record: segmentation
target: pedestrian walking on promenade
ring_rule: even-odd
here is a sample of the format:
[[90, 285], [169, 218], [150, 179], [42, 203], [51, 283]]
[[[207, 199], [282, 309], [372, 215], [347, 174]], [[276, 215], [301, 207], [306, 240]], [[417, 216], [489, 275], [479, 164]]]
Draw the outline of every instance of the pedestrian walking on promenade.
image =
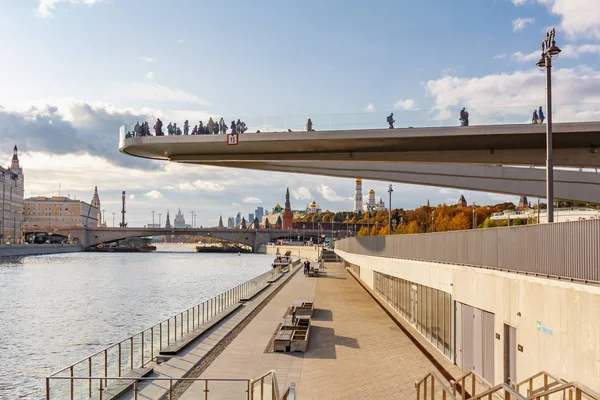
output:
[[459, 120], [461, 121], [461, 126], [469, 126], [469, 113], [467, 112], [465, 107], [463, 107], [463, 108], [460, 112], [460, 116]]
[[533, 124], [537, 124], [538, 122], [538, 118], [539, 120], [537, 110], [534, 109], [532, 118], [532, 122]]
[[393, 118], [393, 113], [391, 113], [387, 118], [387, 122], [389, 126], [389, 129], [394, 129], [394, 125], [395, 121]]
[[544, 123], [545, 118], [542, 108], [542, 106], [540, 106], [538, 112], [538, 116], [541, 122], [539, 123]]
[[309, 132], [314, 131], [313, 126], [313, 124], [310, 118], [307, 120], [306, 127], [306, 131]]

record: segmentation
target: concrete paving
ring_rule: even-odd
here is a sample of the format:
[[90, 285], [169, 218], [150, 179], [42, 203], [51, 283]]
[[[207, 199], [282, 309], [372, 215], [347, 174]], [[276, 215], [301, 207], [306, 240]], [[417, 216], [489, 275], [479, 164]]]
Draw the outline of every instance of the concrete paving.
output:
[[[200, 376], [202, 378], [257, 378], [272, 369], [276, 371], [280, 394], [294, 381], [297, 386], [297, 399], [360, 399], [367, 398], [394, 399], [415, 398], [415, 382], [435, 367], [431, 357], [455, 376], [460, 376], [460, 370], [414, 331], [417, 341], [432, 354], [428, 357], [413, 343], [413, 339], [407, 335], [373, 299], [365, 289], [338, 263], [327, 263], [327, 275], [315, 279], [306, 277], [300, 272], [277, 294]], [[264, 353], [285, 312], [294, 300], [314, 300], [315, 308], [307, 353]], [[245, 389], [240, 385], [214, 384], [209, 390], [209, 399], [245, 399]], [[196, 399], [204, 396], [204, 383], [195, 383], [182, 395], [181, 399]]]

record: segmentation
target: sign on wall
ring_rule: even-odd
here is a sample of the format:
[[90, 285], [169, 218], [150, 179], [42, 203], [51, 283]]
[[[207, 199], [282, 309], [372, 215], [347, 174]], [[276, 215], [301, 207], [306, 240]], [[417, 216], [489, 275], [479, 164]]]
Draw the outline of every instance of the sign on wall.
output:
[[239, 142], [239, 135], [236, 133], [231, 133], [226, 135], [227, 137], [227, 145], [237, 145]]

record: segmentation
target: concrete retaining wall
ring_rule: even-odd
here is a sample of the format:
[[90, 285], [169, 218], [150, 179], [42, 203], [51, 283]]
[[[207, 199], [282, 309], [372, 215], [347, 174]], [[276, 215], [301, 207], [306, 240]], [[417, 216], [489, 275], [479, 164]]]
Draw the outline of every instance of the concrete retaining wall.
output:
[[66, 253], [79, 252], [83, 251], [83, 247], [79, 245], [44, 244], [34, 245], [17, 244], [15, 245], [0, 245], [0, 257], [8, 257], [23, 256], [36, 255], [53, 254]]
[[495, 334], [500, 334], [500, 340], [494, 338], [494, 385], [504, 381], [504, 324], [515, 327], [517, 332], [517, 344], [522, 346], [522, 351], [517, 351], [516, 373], [519, 381], [543, 370], [568, 381], [578, 381], [596, 391], [600, 391], [600, 334], [598, 327], [600, 312], [600, 287], [596, 286], [472, 267], [362, 255], [336, 250], [337, 254], [348, 262], [360, 266], [360, 278], [373, 289], [373, 270], [451, 293], [453, 300], [493, 313]]

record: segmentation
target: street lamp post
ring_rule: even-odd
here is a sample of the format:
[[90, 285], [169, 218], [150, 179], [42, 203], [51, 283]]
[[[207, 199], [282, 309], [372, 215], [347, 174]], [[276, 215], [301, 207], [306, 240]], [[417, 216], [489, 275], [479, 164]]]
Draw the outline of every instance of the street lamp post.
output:
[[155, 210], [153, 210], [151, 211], [152, 215], [152, 228], [154, 228], [154, 220]]
[[103, 215], [102, 216], [102, 220], [104, 224], [105, 225], [106, 225], [105, 214], [106, 210], [104, 208], [102, 211]]
[[115, 226], [115, 217], [116, 213], [113, 212], [112, 214], [113, 218], [113, 229]]
[[162, 227], [161, 222], [161, 218], [162, 214], [160, 213], [158, 213], [159, 219], [159, 228]]
[[554, 207], [553, 163], [552, 114], [552, 99], [551, 76], [552, 58], [560, 55], [561, 49], [556, 46], [555, 37], [555, 29], [553, 28], [547, 35], [546, 39], [542, 43], [542, 51], [541, 58], [536, 64], [538, 67], [546, 69], [546, 149], [546, 173], [547, 209], [548, 223], [552, 223], [554, 219], [553, 211]]
[[390, 183], [388, 191], [389, 195], [389, 213], [388, 230], [389, 232], [387, 233], [391, 234], [392, 230], [392, 210], [391, 201], [393, 189], [392, 190], [392, 186]]

